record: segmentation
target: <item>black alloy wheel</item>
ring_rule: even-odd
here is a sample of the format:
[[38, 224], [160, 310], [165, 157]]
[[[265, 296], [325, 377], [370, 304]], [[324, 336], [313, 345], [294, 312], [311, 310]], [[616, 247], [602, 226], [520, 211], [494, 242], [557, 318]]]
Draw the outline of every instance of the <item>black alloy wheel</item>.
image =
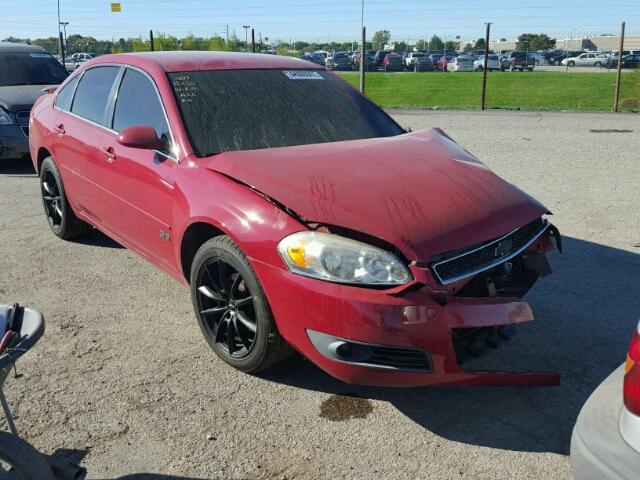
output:
[[244, 372], [255, 373], [267, 369], [293, 352], [285, 340], [280, 335], [261, 285], [252, 267], [244, 253], [232, 239], [224, 235], [208, 239], [197, 251], [191, 265], [190, 285], [192, 301], [198, 322], [205, 338], [215, 353], [226, 363]]
[[198, 314], [209, 336], [223, 353], [235, 359], [245, 358], [253, 349], [256, 339], [257, 324], [256, 311], [252, 294], [247, 284], [240, 273], [222, 259], [212, 258], [207, 261], [201, 269], [197, 284], [197, 298]]
[[54, 231], [59, 230], [64, 220], [62, 206], [62, 199], [59, 186], [55, 177], [52, 171], [48, 169], [43, 171], [41, 185], [41, 189], [45, 212], [50, 226]]

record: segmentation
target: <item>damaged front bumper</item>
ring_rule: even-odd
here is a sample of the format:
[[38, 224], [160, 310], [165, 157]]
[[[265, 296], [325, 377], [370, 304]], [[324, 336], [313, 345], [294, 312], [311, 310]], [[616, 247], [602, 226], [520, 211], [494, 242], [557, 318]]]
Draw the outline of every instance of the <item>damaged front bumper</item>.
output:
[[548, 228], [517, 255], [472, 277], [445, 285], [437, 282], [430, 269], [412, 265], [416, 282], [406, 289], [380, 290], [335, 284], [296, 275], [285, 270], [253, 260], [253, 264], [268, 299], [280, 333], [292, 346], [318, 366], [333, 376], [348, 383], [383, 386], [465, 385], [490, 386], [521, 385], [538, 386], [559, 384], [559, 375], [551, 372], [486, 372], [465, 370], [462, 365], [467, 360], [494, 348], [509, 337], [513, 326], [533, 319], [532, 309], [521, 298], [539, 277], [550, 272], [544, 253], [559, 244], [554, 228]]

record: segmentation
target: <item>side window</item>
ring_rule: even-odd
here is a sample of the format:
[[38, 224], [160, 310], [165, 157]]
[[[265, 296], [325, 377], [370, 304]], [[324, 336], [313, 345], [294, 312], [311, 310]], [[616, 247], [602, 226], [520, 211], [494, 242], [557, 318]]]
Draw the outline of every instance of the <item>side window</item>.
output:
[[78, 82], [79, 76], [76, 76], [67, 83], [60, 91], [57, 95], [55, 101], [55, 106], [63, 110], [67, 111], [70, 109], [74, 91], [76, 86]]
[[105, 124], [105, 114], [110, 93], [115, 79], [121, 67], [114, 66], [93, 67], [84, 73], [77, 88], [75, 96], [72, 105], [71, 111], [76, 114], [93, 122], [103, 125]]
[[171, 139], [163, 108], [155, 87], [147, 77], [138, 71], [128, 68], [125, 72], [118, 92], [114, 111], [113, 124], [113, 130], [119, 132], [129, 127], [136, 126], [150, 126], [154, 128], [158, 136], [168, 145]]

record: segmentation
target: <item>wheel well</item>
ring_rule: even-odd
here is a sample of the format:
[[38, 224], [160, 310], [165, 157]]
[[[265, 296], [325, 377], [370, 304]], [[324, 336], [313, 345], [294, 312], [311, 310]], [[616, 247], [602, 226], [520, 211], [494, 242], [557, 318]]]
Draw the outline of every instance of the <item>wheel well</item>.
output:
[[181, 262], [183, 274], [188, 283], [190, 280], [191, 266], [196, 253], [200, 247], [211, 238], [225, 234], [223, 231], [210, 224], [202, 222], [197, 222], [188, 227], [182, 239], [181, 246]]
[[40, 148], [37, 155], [37, 169], [38, 173], [40, 171], [40, 167], [45, 158], [49, 157], [51, 155], [48, 150], [44, 148]]

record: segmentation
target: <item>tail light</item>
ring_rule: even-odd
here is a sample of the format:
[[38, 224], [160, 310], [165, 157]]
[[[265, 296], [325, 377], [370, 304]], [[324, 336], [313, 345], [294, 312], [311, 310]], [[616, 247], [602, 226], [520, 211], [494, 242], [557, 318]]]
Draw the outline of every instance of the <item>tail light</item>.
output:
[[514, 58], [511, 59], [511, 64], [516, 64], [516, 59]]
[[636, 331], [630, 346], [625, 366], [624, 389], [624, 404], [629, 411], [640, 416], [640, 324]]

